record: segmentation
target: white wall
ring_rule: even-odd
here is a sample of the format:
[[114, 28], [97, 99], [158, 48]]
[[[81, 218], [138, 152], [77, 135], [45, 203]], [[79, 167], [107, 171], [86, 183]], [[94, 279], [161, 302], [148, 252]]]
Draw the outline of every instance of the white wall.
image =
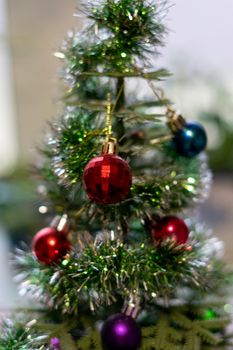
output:
[[0, 0], [0, 176], [8, 174], [14, 167], [16, 162], [17, 156], [17, 144], [16, 125], [14, 109], [14, 103], [12, 87], [11, 64], [10, 53], [7, 38], [8, 40], [7, 31], [7, 17], [6, 4], [5, 0]]
[[167, 24], [171, 31], [167, 40], [167, 47], [162, 51], [163, 55], [161, 62], [166, 62], [171, 65], [172, 70], [177, 69], [172, 62], [175, 56], [184, 61], [204, 70], [211, 70], [214, 72], [233, 76], [233, 0], [174, 0], [175, 5], [170, 8], [167, 18]]

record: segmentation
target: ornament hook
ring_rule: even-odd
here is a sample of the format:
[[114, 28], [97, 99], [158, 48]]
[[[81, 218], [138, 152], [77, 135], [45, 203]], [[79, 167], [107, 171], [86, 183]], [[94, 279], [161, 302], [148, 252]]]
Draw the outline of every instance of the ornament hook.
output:
[[168, 107], [166, 113], [167, 119], [167, 123], [170, 129], [173, 133], [175, 133], [179, 130], [183, 129], [184, 128], [186, 124], [186, 120], [184, 118], [181, 114], [176, 112], [175, 110], [170, 107]]

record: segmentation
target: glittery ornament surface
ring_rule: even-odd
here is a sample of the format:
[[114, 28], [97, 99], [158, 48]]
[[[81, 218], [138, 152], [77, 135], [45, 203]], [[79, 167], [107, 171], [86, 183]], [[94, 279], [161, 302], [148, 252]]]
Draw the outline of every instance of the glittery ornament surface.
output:
[[89, 162], [86, 167], [84, 171], [83, 178], [83, 183], [84, 187], [89, 199], [99, 204], [111, 204], [119, 202], [126, 198], [129, 192], [132, 182], [132, 176], [131, 171], [126, 161], [120, 157], [116, 155], [111, 154], [107, 154], [96, 157]]
[[177, 217], [173, 216], [168, 216], [161, 218], [157, 223], [153, 225], [152, 230], [152, 235], [153, 237], [158, 243], [169, 237], [173, 239], [178, 243], [176, 244], [184, 244], [187, 242], [189, 234], [189, 230], [187, 226], [183, 220]]
[[132, 318], [123, 314], [117, 314], [110, 317], [105, 323], [103, 327], [101, 335], [102, 339], [103, 349], [106, 350], [134, 350], [139, 349], [141, 342], [141, 331], [135, 320]]
[[205, 320], [213, 320], [217, 318], [217, 314], [214, 310], [209, 308], [209, 309], [204, 310], [203, 312], [202, 319]]
[[53, 263], [57, 263], [71, 250], [71, 245], [67, 238], [66, 233], [58, 232], [55, 228], [51, 227], [47, 227], [39, 231], [36, 235], [33, 240], [33, 251], [38, 260], [46, 265], [49, 265]]
[[60, 340], [56, 337], [54, 338], [52, 338], [50, 344], [51, 344], [51, 348], [49, 349], [54, 350], [61, 350], [60, 344]]
[[179, 130], [175, 135], [173, 141], [175, 147], [178, 153], [186, 157], [191, 157], [189, 158], [196, 156], [206, 148], [207, 142], [207, 137], [206, 132], [202, 125], [196, 122], [189, 122], [185, 125], [184, 129]]

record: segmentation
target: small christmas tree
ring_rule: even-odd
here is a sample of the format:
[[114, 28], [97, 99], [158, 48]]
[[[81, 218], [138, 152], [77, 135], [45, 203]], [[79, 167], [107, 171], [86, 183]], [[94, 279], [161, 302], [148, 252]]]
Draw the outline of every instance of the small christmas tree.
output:
[[203, 152], [206, 146], [207, 138], [204, 128], [196, 122], [187, 121], [175, 111], [158, 83], [170, 74], [164, 69], [154, 69], [154, 61], [163, 42], [167, 30], [161, 21], [168, 7], [167, 1], [127, 0], [94, 0], [82, 6], [89, 21], [81, 33], [70, 32], [60, 51], [55, 55], [64, 61], [64, 79], [68, 87], [65, 97], [63, 114], [52, 124], [47, 144], [43, 148], [44, 162], [37, 168], [41, 178], [39, 188], [43, 203], [50, 215], [51, 223], [34, 236], [32, 251], [18, 250], [15, 259], [19, 273], [21, 294], [30, 296], [42, 306], [19, 315], [15, 321], [6, 321], [2, 326], [0, 341], [0, 350], [49, 350], [138, 350], [202, 350], [227, 349], [233, 346], [227, 327], [231, 322], [227, 309], [227, 291], [231, 281], [231, 274], [219, 256], [221, 245], [203, 224], [198, 223], [193, 208], [207, 197], [211, 178]]

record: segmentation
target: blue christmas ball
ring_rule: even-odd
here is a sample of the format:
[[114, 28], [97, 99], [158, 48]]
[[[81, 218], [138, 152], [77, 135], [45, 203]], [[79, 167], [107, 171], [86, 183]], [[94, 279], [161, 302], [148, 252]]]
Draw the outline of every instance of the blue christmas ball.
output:
[[187, 122], [184, 128], [176, 132], [173, 139], [173, 143], [176, 150], [180, 155], [191, 158], [196, 156], [206, 148], [207, 142], [207, 135], [205, 130], [202, 125], [196, 122]]

